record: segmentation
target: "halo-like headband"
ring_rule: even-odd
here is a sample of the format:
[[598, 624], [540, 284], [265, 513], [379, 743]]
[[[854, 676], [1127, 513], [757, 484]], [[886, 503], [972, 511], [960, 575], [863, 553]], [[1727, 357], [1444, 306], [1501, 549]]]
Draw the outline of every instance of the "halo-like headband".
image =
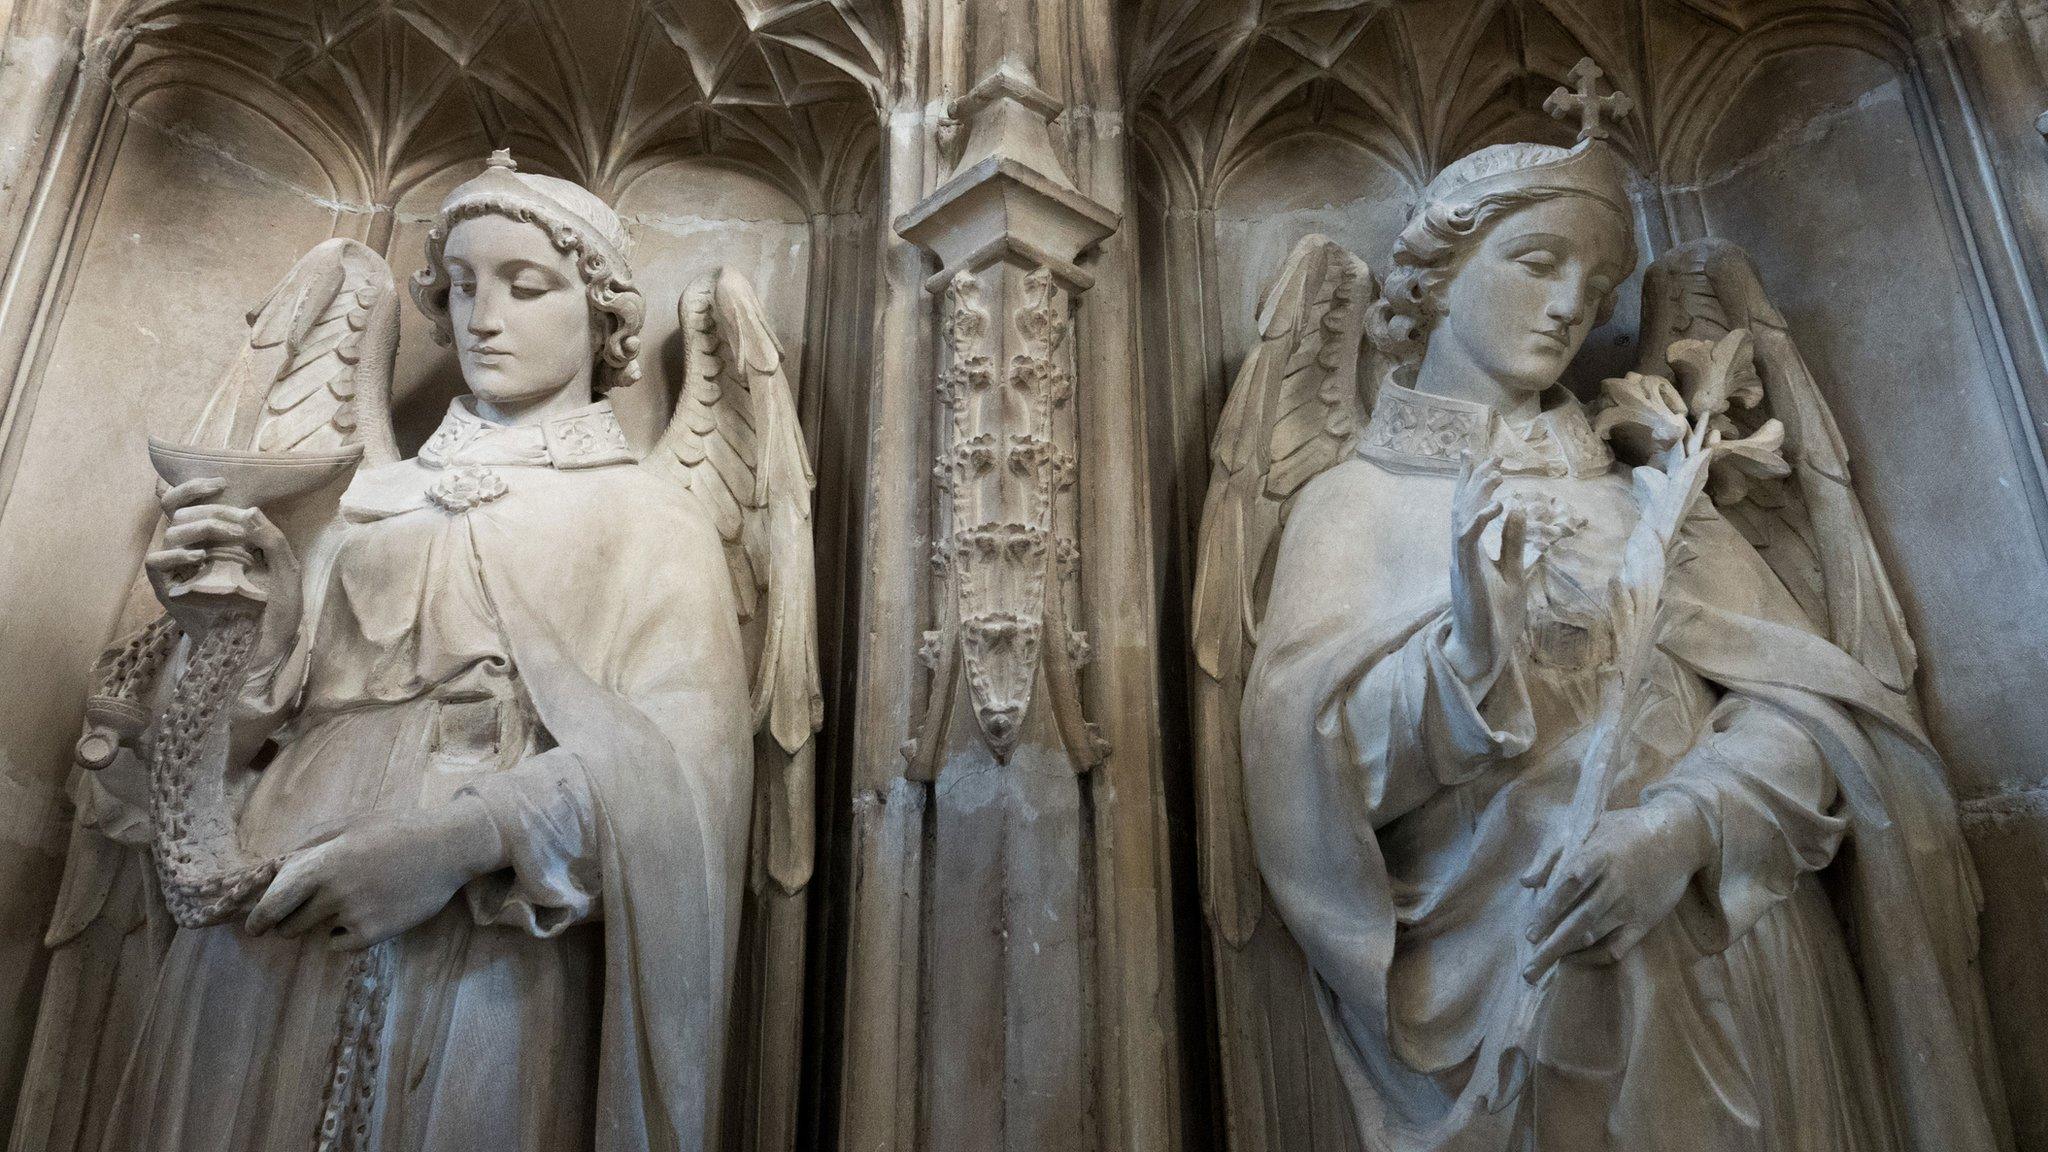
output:
[[1474, 205], [1498, 193], [1539, 191], [1582, 196], [1601, 201], [1626, 218], [1631, 215], [1626, 192], [1629, 168], [1618, 152], [1603, 140], [1586, 140], [1568, 150], [1546, 145], [1524, 144], [1498, 145], [1473, 154], [1448, 167], [1424, 190], [1422, 204]]
[[571, 235], [581, 242], [581, 256], [586, 273], [599, 272], [622, 275], [628, 266], [625, 259], [626, 235], [618, 215], [595, 194], [568, 180], [519, 172], [507, 148], [493, 152], [483, 172], [452, 190], [440, 205], [439, 218], [444, 230], [458, 220], [489, 211], [529, 219], [548, 228], [560, 244]]

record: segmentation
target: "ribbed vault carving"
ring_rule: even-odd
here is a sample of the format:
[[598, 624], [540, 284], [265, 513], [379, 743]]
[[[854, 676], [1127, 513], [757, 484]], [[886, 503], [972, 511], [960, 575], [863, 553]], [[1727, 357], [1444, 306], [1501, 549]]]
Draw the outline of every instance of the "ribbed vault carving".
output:
[[875, 110], [885, 82], [894, 10], [883, 0], [642, 0], [598, 7], [581, 0], [275, 0], [131, 0], [106, 20], [99, 50], [124, 98], [164, 84], [198, 84], [265, 112], [339, 171], [337, 184], [372, 202], [388, 203], [424, 176], [491, 146], [509, 145], [551, 169], [613, 196], [648, 168], [679, 156], [711, 156], [754, 167], [813, 209], [828, 210], [850, 193], [862, 147], [872, 149]]
[[1819, 44], [1846, 44], [1897, 61], [1908, 38], [1908, 12], [1886, 0], [1131, 0], [1125, 74], [1149, 143], [1206, 198], [1264, 147], [1302, 130], [1345, 138], [1387, 161], [1418, 186], [1459, 154], [1508, 137], [1569, 142], [1570, 131], [1548, 123], [1540, 104], [1581, 56], [1592, 57], [1642, 110], [1623, 127], [1620, 142], [1642, 172], [1684, 180], [1725, 100], [1756, 63], [1782, 50]]

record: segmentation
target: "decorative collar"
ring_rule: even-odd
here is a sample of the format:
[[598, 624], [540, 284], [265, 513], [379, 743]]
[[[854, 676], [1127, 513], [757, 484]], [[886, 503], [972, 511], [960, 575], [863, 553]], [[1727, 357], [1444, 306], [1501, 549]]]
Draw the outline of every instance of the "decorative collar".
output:
[[1396, 471], [1456, 473], [1465, 452], [1477, 459], [1490, 455], [1499, 458], [1508, 474], [1585, 477], [1603, 474], [1611, 467], [1612, 454], [1590, 425], [1578, 400], [1559, 388], [1562, 399], [1529, 421], [1510, 424], [1485, 404], [1409, 389], [1385, 377], [1380, 384], [1373, 412], [1359, 445], [1359, 454]]
[[417, 459], [428, 468], [443, 469], [473, 465], [509, 465], [551, 467], [562, 470], [584, 469], [632, 462], [634, 458], [609, 400], [601, 400], [538, 424], [502, 425], [484, 420], [475, 413], [473, 396], [457, 396], [437, 430], [421, 448]]

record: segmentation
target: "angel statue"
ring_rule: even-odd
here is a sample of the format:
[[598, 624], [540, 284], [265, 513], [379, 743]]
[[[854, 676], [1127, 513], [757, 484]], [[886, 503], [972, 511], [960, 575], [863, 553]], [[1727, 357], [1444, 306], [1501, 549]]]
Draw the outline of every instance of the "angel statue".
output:
[[[1302, 241], [1272, 291], [1216, 435], [1196, 597], [1206, 898], [1226, 999], [1258, 999], [1275, 1022], [1306, 1011], [1351, 1130], [1290, 1141], [1283, 1133], [1313, 1078], [1238, 1076], [1231, 1089], [1234, 1148], [1363, 1148], [1376, 1152], [1762, 1152], [1993, 1152], [2007, 1141], [1977, 965], [1978, 890], [1944, 775], [1911, 696], [1915, 653], [1850, 483], [1846, 449], [1820, 391], [1742, 251], [1708, 240], [1668, 251], [1645, 274], [1639, 370], [1612, 381], [1591, 413], [1558, 381], [1636, 263], [1626, 166], [1595, 113], [1574, 147], [1497, 144], [1455, 161], [1430, 183], [1394, 247], [1385, 280], [1323, 237]], [[1593, 74], [1552, 107], [1612, 109], [1592, 92]], [[1267, 1053], [1273, 1067], [1306, 1067], [1299, 1050]], [[1270, 944], [1280, 927], [1299, 952]]]
[[[636, 460], [605, 393], [635, 382], [644, 301], [631, 280], [621, 218], [585, 188], [520, 171], [504, 151], [442, 202], [411, 295], [455, 353], [467, 388], [414, 458], [400, 459], [388, 414], [397, 332], [396, 294], [383, 259], [355, 241], [331, 240], [306, 255], [253, 317], [248, 345], [217, 391], [193, 439], [242, 469], [363, 453], [339, 503], [297, 519], [223, 496], [230, 482], [204, 474], [167, 487], [161, 543], [144, 562], [165, 614], [104, 667], [81, 762], [149, 761], [139, 798], [163, 903], [176, 921], [110, 1098], [93, 1103], [106, 1152], [278, 1152], [289, 1149], [670, 1152], [718, 1147], [740, 927], [752, 876], [800, 884], [809, 867], [810, 749], [819, 719], [808, 460], [776, 344], [746, 283], [716, 271], [682, 295], [685, 376], [671, 424], [651, 454]], [[226, 555], [240, 574], [202, 598], [196, 575]]]

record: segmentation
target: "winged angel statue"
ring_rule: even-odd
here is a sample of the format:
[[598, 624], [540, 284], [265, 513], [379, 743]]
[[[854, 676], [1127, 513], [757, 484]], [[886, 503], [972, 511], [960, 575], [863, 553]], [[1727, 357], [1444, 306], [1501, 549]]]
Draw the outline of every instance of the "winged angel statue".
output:
[[[1943, 773], [1911, 697], [1915, 654], [1853, 491], [1846, 450], [1820, 390], [1742, 251], [1712, 240], [1670, 250], [1646, 273], [1639, 370], [1612, 381], [1590, 415], [1557, 381], [1635, 263], [1625, 163], [1591, 116], [1577, 146], [1493, 145], [1453, 164], [1431, 183], [1395, 246], [1386, 280], [1321, 236], [1300, 243], [1262, 307], [1260, 341], [1242, 367], [1216, 435], [1195, 605], [1205, 898], [1222, 998], [1234, 1148], [1422, 1150], [1990, 1151], [2006, 1140], [1976, 963], [1978, 891]], [[1317, 1128], [1318, 1094], [1349, 1104], [1349, 1124]]]
[[[200, 445], [264, 460], [361, 447], [365, 465], [300, 539], [202, 474], [161, 497], [169, 524], [146, 566], [168, 613], [109, 656], [81, 759], [94, 767], [137, 754], [151, 776], [138, 809], [167, 908], [176, 921], [131, 1045], [60, 1131], [18, 1136], [14, 1147], [273, 1152], [280, 1149], [679, 1150], [715, 1147], [742, 910], [766, 882], [797, 890], [810, 874], [811, 746], [820, 718], [808, 462], [779, 350], [749, 287], [730, 271], [709, 274], [681, 298], [688, 367], [672, 422], [651, 454], [636, 460], [603, 392], [635, 382], [643, 313], [618, 215], [575, 183], [520, 172], [504, 152], [443, 202], [412, 295], [456, 353], [467, 388], [414, 459], [400, 459], [387, 412], [398, 314], [390, 269], [364, 245], [334, 239], [309, 252], [253, 317], [250, 341], [200, 423]], [[226, 552], [241, 559], [244, 627], [185, 592], [195, 570]], [[121, 805], [115, 781], [93, 781], [102, 809]]]

